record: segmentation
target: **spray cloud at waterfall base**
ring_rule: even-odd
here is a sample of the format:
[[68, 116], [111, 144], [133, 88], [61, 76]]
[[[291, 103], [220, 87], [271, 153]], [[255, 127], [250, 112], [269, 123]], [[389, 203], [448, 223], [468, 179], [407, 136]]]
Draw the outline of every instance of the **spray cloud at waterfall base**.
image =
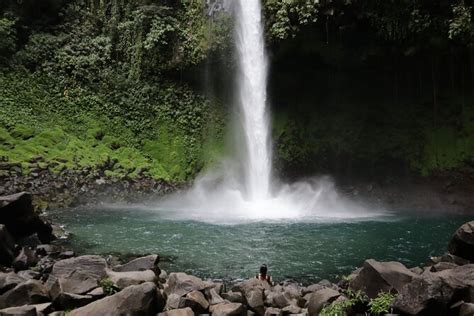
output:
[[272, 154], [270, 142], [270, 129], [266, 103], [268, 64], [265, 48], [260, 0], [240, 0], [235, 2], [233, 10], [236, 18], [235, 29], [235, 45], [238, 58], [238, 64], [236, 100], [240, 110], [240, 125], [244, 139], [244, 148], [238, 152], [243, 153], [238, 161], [222, 160], [221, 167], [205, 173], [196, 180], [193, 187], [185, 192], [179, 192], [158, 202], [159, 209], [171, 218], [190, 219], [202, 221], [226, 223], [245, 220], [319, 220], [373, 217], [380, 214], [370, 212], [361, 206], [340, 196], [329, 179], [315, 179], [289, 184], [278, 184], [272, 177]]

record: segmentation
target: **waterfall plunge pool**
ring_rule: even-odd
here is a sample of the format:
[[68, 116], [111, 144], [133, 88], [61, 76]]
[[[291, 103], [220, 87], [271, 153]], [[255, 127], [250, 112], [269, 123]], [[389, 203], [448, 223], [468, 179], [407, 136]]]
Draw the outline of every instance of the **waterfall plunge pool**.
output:
[[228, 225], [211, 224], [195, 221], [169, 219], [160, 212], [136, 208], [94, 209], [76, 208], [55, 211], [51, 216], [59, 223], [65, 224], [67, 230], [72, 233], [71, 246], [80, 254], [143, 254], [156, 253], [162, 257], [160, 267], [168, 272], [182, 271], [202, 277], [230, 281], [254, 276], [261, 263], [267, 263], [275, 280], [292, 279], [305, 284], [324, 279], [334, 280], [349, 273], [359, 266], [368, 258], [387, 261], [399, 261], [410, 267], [426, 263], [430, 257], [443, 254], [452, 235], [459, 226], [471, 218], [464, 216], [444, 215], [434, 216], [418, 216], [402, 214], [384, 217], [342, 220], [296, 220], [251, 222]]

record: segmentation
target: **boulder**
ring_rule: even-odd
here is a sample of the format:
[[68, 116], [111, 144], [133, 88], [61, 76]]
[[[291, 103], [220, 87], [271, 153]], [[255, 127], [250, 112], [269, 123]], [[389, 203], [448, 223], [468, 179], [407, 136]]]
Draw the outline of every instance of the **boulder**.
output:
[[35, 265], [38, 263], [38, 259], [34, 251], [28, 248], [25, 247], [24, 246], [18, 256], [14, 259], [12, 263], [12, 267], [17, 271], [26, 270], [30, 267]]
[[157, 289], [156, 284], [149, 282], [138, 285], [130, 286], [115, 294], [94, 302], [70, 312], [69, 316], [96, 315], [102, 316], [125, 315], [154, 315], [159, 311], [157, 306]]
[[107, 275], [114, 284], [121, 289], [123, 289], [131, 285], [136, 285], [147, 282], [156, 282], [157, 278], [155, 274], [152, 270], [139, 271], [123, 272], [118, 272], [107, 270]]
[[210, 312], [211, 312], [213, 316], [246, 316], [247, 314], [246, 308], [242, 304], [238, 303], [223, 302], [215, 305], [210, 306]]
[[458, 265], [454, 263], [446, 262], [440, 262], [436, 264], [432, 266], [431, 265], [430, 271], [433, 272], [439, 272], [445, 270], [452, 269], [458, 267]]
[[308, 302], [308, 309], [309, 315], [318, 315], [325, 305], [332, 303], [335, 300], [341, 295], [339, 292], [332, 289], [326, 288], [325, 288], [311, 294], [310, 298]]
[[464, 224], [456, 231], [449, 244], [448, 249], [451, 254], [465, 259], [471, 261], [469, 262], [474, 262], [474, 221], [472, 221]]
[[300, 314], [302, 310], [302, 308], [298, 306], [293, 305], [289, 305], [282, 309], [282, 313], [285, 315], [291, 314], [289, 315], [296, 314]]
[[31, 194], [24, 192], [21, 193], [0, 197], [0, 223], [5, 225], [15, 239], [18, 239], [32, 235], [36, 233], [41, 242], [48, 243], [54, 239], [52, 232], [52, 226], [48, 223], [44, 222], [36, 213], [32, 204], [32, 198]]
[[454, 254], [447, 253], [440, 257], [440, 262], [445, 262], [454, 263], [458, 265], [463, 265], [471, 263], [469, 261], [469, 260], [453, 255]]
[[11, 273], [0, 273], [0, 294], [2, 294], [12, 289], [18, 285], [26, 281], [27, 280], [18, 275], [13, 272], [9, 272]]
[[187, 307], [188, 308], [176, 309], [164, 312], [158, 314], [158, 316], [193, 316], [195, 315], [191, 308]]
[[37, 312], [35, 306], [26, 305], [24, 306], [17, 307], [13, 307], [2, 309], [0, 311], [0, 316], [37, 316]]
[[259, 315], [264, 315], [264, 291], [270, 289], [268, 282], [259, 280], [260, 279], [250, 279], [239, 284], [234, 288], [242, 293], [248, 306], [254, 312]]
[[184, 298], [180, 300], [179, 307], [182, 308], [189, 307], [197, 314], [201, 314], [205, 312], [209, 307], [209, 303], [206, 299], [203, 293], [199, 291], [193, 291], [189, 293], [184, 297]]
[[283, 308], [289, 305], [291, 305], [292, 301], [288, 294], [287, 293], [283, 293], [279, 292], [281, 293], [274, 293], [273, 298], [273, 305], [279, 308]]
[[54, 299], [54, 305], [61, 308], [61, 309], [68, 310], [84, 306], [96, 300], [96, 298], [90, 295], [82, 295], [64, 292], [60, 292]]
[[61, 252], [61, 248], [59, 246], [48, 244], [43, 244], [36, 246], [36, 251], [37, 255], [43, 256], [50, 255], [56, 255], [60, 253]]
[[398, 310], [409, 315], [416, 315], [420, 314], [427, 315], [443, 315], [448, 314], [449, 308], [453, 301], [463, 300], [468, 295], [468, 301], [472, 299], [470, 291], [474, 286], [474, 264], [460, 266], [456, 268], [433, 273], [426, 270], [420, 277], [415, 278], [400, 291], [393, 305]]
[[222, 293], [221, 297], [224, 299], [234, 303], [244, 303], [244, 299], [242, 293], [238, 292], [228, 291], [230, 292]]
[[264, 316], [279, 316], [283, 315], [281, 309], [273, 307], [268, 307], [270, 308], [266, 308]]
[[53, 304], [49, 302], [47, 303], [38, 304], [34, 305], [30, 305], [35, 307], [37, 313], [40, 314], [42, 313], [44, 315], [51, 313], [54, 310], [53, 305]]
[[474, 304], [472, 303], [464, 303], [460, 306], [459, 315], [460, 316], [470, 316], [474, 315]]
[[399, 293], [403, 286], [409, 283], [415, 278], [419, 276], [408, 269], [402, 264], [398, 262], [378, 262], [372, 259], [370, 259], [365, 261], [362, 268], [356, 277], [350, 281], [349, 286], [354, 290], [362, 290], [370, 298], [375, 298], [379, 292], [386, 292], [395, 290]]
[[158, 274], [156, 275], [160, 275], [160, 271], [158, 267], [159, 259], [159, 255], [148, 255], [150, 256], [141, 257], [133, 260], [125, 264], [116, 266], [113, 269], [113, 271], [120, 272], [128, 272], [139, 271], [152, 270]]
[[194, 276], [183, 273], [171, 273], [169, 277], [167, 287], [165, 290], [165, 295], [175, 294], [179, 296], [183, 296], [190, 292], [197, 290], [198, 291], [205, 290], [203, 289], [214, 287], [209, 284]]
[[15, 244], [13, 238], [10, 234], [6, 226], [2, 224], [0, 224], [0, 264], [7, 266], [9, 266], [12, 262], [14, 258], [15, 250]]
[[0, 308], [4, 308], [8, 307], [43, 303], [49, 301], [49, 296], [46, 290], [40, 281], [36, 280], [27, 280], [27, 281], [17, 285], [17, 286], [6, 292], [0, 296]]
[[210, 305], [214, 305], [216, 304], [223, 303], [224, 301], [224, 300], [217, 292], [215, 288], [208, 288], [210, 289], [205, 289], [204, 293], [205, 293], [206, 298], [209, 302]]
[[58, 261], [52, 266], [52, 270], [46, 283], [46, 287], [51, 291], [54, 286], [59, 285], [59, 292], [67, 292], [75, 294], [83, 294], [97, 287], [98, 281], [105, 277], [107, 265], [104, 258], [98, 256], [82, 256], [74, 258], [66, 259]]
[[30, 279], [34, 279], [38, 280], [41, 278], [41, 274], [38, 272], [31, 270], [22, 270], [24, 271], [20, 271], [16, 274], [21, 278], [22, 278], [26, 280]]

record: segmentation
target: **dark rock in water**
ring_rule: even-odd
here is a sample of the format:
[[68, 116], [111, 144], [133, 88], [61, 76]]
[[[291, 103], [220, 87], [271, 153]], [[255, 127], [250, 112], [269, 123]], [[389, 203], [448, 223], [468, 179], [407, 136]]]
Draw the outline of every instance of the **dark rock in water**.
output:
[[122, 272], [117, 272], [109, 270], [106, 273], [112, 282], [120, 288], [123, 289], [131, 285], [136, 285], [147, 282], [156, 282], [157, 280], [156, 274], [151, 270], [142, 271]]
[[210, 312], [211, 312], [213, 316], [246, 316], [247, 314], [246, 308], [242, 304], [238, 303], [233, 303], [226, 302], [218, 304], [217, 304], [210, 307]]
[[50, 243], [54, 238], [52, 234], [52, 226], [41, 219], [35, 212], [32, 203], [32, 199], [31, 195], [25, 192], [7, 196], [0, 196], [0, 223], [5, 225], [15, 239], [18, 239], [32, 235], [36, 233], [38, 237], [43, 243]]
[[27, 306], [13, 307], [2, 309], [0, 311], [0, 316], [37, 316], [37, 312], [35, 306], [33, 306], [25, 305]]
[[171, 294], [175, 294], [179, 296], [183, 296], [190, 292], [197, 290], [198, 291], [204, 290], [204, 289], [213, 287], [213, 285], [203, 281], [203, 280], [194, 276], [183, 273], [171, 273], [168, 280], [168, 286], [165, 291], [167, 295]]
[[418, 275], [409, 270], [402, 264], [398, 262], [378, 262], [372, 259], [370, 259], [365, 261], [362, 268], [359, 273], [354, 279], [350, 281], [349, 286], [354, 290], [360, 290], [366, 293], [369, 298], [374, 298], [381, 292], [387, 292], [393, 290], [400, 292], [403, 286], [411, 282], [414, 278], [418, 277]]
[[172, 310], [157, 314], [159, 315], [157, 316], [193, 316], [195, 315], [191, 308], [187, 307], [188, 308], [176, 309]]
[[471, 221], [462, 225], [455, 233], [451, 240], [448, 248], [450, 253], [454, 255], [465, 259], [471, 261], [469, 262], [474, 262], [474, 221]]
[[89, 304], [85, 306], [70, 312], [69, 316], [96, 315], [106, 316], [123, 315], [154, 315], [158, 312], [157, 291], [156, 285], [150, 282], [128, 287], [127, 288], [115, 294]]
[[125, 264], [114, 267], [113, 270], [119, 272], [127, 272], [138, 271], [153, 270], [159, 277], [160, 271], [158, 267], [159, 259], [159, 255], [150, 255], [135, 259]]
[[27, 281], [18, 285], [14, 288], [6, 292], [0, 296], [0, 308], [4, 308], [8, 307], [43, 303], [49, 301], [49, 296], [46, 290], [40, 281], [34, 280], [27, 280]]
[[13, 239], [5, 225], [1, 224], [0, 225], [0, 264], [2, 264], [8, 266], [11, 264], [14, 258], [15, 248], [14, 240]]
[[36, 256], [34, 251], [28, 248], [24, 247], [23, 247], [20, 253], [14, 260], [12, 264], [13, 268], [17, 271], [26, 270], [30, 267], [35, 265], [38, 263], [38, 259]]
[[337, 291], [327, 288], [325, 288], [311, 294], [310, 298], [308, 302], [308, 309], [309, 315], [319, 315], [320, 312], [326, 304], [330, 304], [331, 303], [338, 298], [341, 294]]
[[474, 264], [468, 265], [460, 266], [456, 268], [433, 273], [426, 270], [419, 278], [415, 278], [400, 291], [394, 303], [394, 308], [408, 315], [448, 315], [450, 305], [454, 302], [465, 299], [470, 302], [473, 299], [471, 291], [474, 286]]
[[22, 283], [26, 281], [27, 280], [18, 275], [12, 272], [8, 273], [0, 273], [0, 294], [2, 294]]

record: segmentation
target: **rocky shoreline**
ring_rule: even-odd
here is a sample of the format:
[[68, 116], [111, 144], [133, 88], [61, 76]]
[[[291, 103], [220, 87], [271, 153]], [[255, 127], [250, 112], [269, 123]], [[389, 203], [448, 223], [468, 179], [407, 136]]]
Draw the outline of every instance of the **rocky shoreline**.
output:
[[394, 313], [401, 315], [474, 315], [474, 221], [465, 224], [456, 231], [449, 245], [447, 254], [431, 259], [431, 263], [424, 267], [408, 268], [398, 262], [378, 262], [372, 259], [366, 260], [361, 267], [335, 284], [326, 280], [307, 286], [290, 281], [284, 281], [273, 285], [255, 278], [234, 284], [225, 284], [202, 279], [183, 273], [167, 273], [159, 269], [159, 255], [153, 254], [126, 262], [112, 256], [104, 257], [93, 255], [75, 256], [74, 252], [55, 242], [52, 225], [36, 214], [30, 194], [22, 193], [0, 198], [0, 315], [159, 315], [163, 316], [224, 315], [387, 315]]

